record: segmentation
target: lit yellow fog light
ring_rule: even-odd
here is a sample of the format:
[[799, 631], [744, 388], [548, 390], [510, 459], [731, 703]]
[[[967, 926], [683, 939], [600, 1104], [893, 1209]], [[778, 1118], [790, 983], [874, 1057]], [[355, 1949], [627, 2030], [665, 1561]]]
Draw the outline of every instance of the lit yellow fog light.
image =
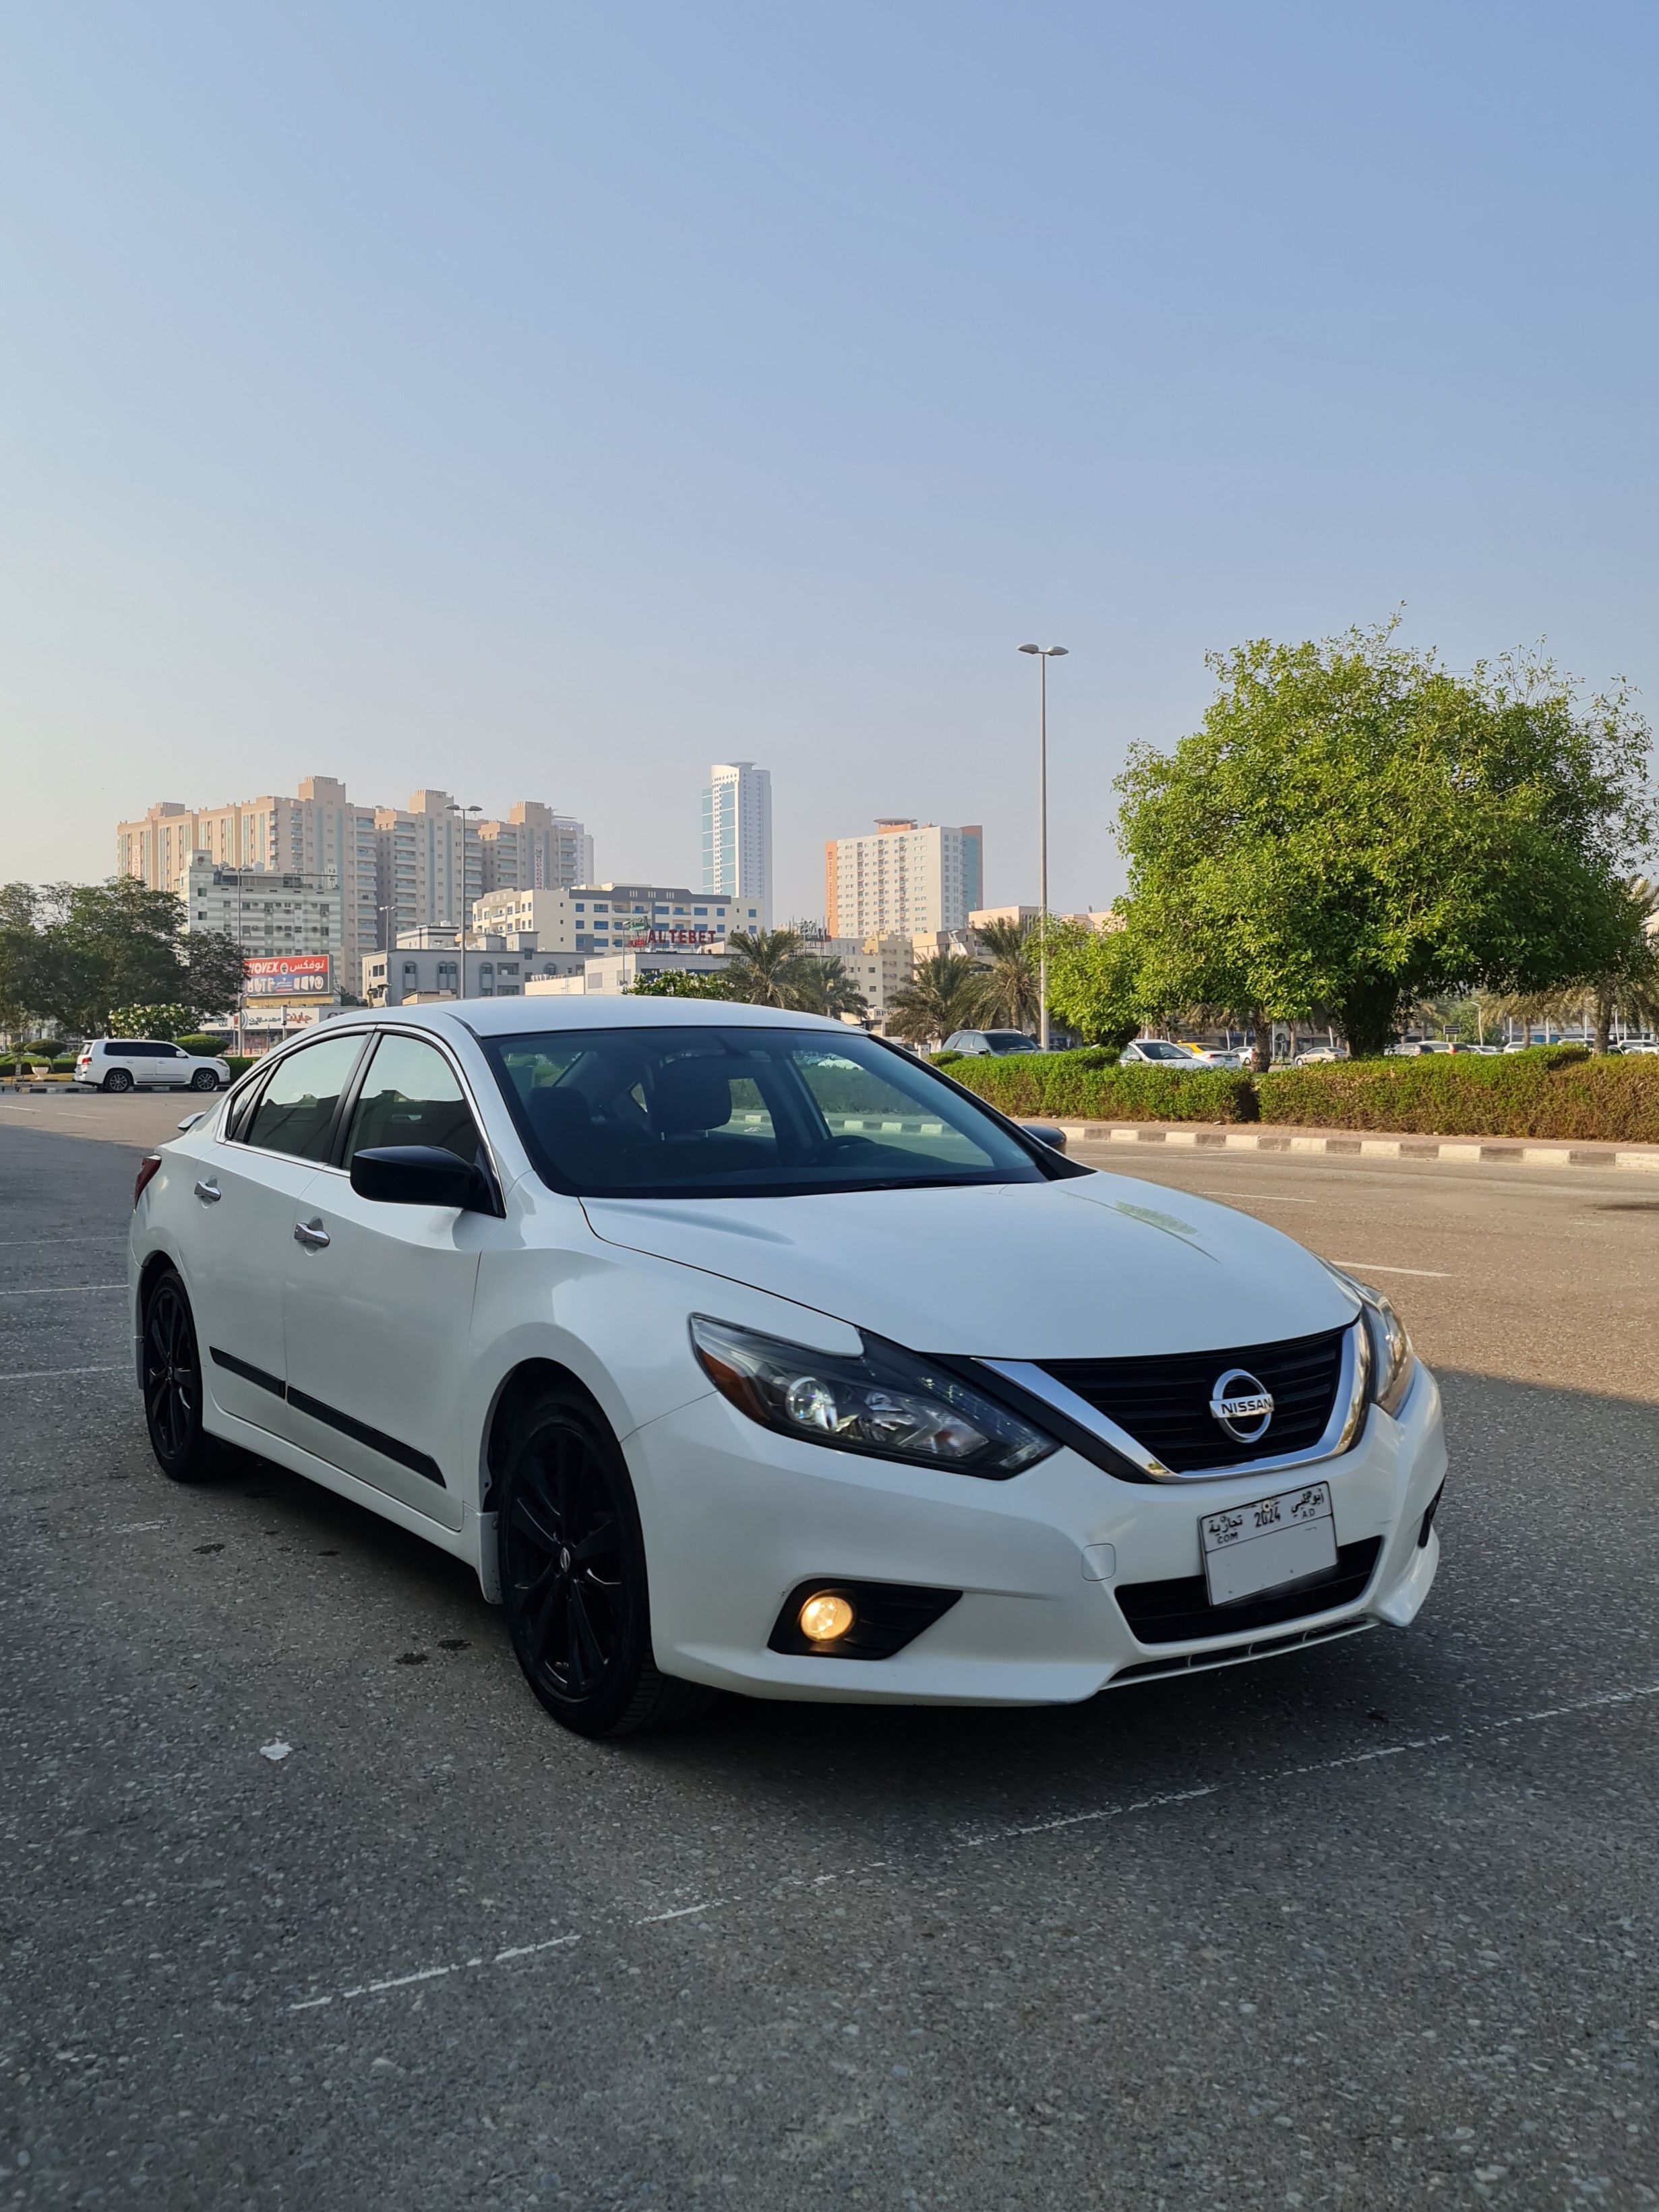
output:
[[841, 1595], [825, 1593], [814, 1595], [803, 1604], [799, 1617], [800, 1630], [811, 1641], [822, 1643], [841, 1638], [852, 1627], [854, 1617], [853, 1607]]

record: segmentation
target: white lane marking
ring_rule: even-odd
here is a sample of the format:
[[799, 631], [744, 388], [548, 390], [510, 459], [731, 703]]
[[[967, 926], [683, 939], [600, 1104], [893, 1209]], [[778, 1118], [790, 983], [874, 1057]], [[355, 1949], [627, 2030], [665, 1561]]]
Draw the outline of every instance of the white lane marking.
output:
[[0, 1239], [0, 1249], [55, 1249], [64, 1245], [103, 1243], [125, 1245], [127, 1239], [125, 1231], [111, 1231], [94, 1236], [67, 1237], [54, 1235], [29, 1238]]
[[77, 1376], [112, 1374], [118, 1372], [131, 1373], [131, 1362], [124, 1361], [109, 1364], [82, 1366], [44, 1370], [24, 1370], [0, 1375], [0, 1384]]
[[1197, 1190], [1194, 1194], [1223, 1196], [1240, 1204], [1260, 1202], [1273, 1204], [1315, 1205], [1330, 1201], [1282, 1194], [1204, 1188]]
[[1429, 1279], [1452, 1279], [1449, 1271], [1429, 1270], [1351, 1260], [1339, 1260], [1331, 1263], [1346, 1268], [1362, 1268], [1370, 1272]]
[[117, 1283], [58, 1286], [27, 1286], [18, 1289], [0, 1291], [0, 1297], [42, 1297], [86, 1292], [125, 1291], [128, 1286], [125, 1281]]
[[[1574, 1703], [1529, 1711], [1472, 1725], [1350, 1753], [1323, 1760], [1244, 1772], [1234, 1779], [1055, 1815], [1048, 1819], [948, 1839], [940, 1846], [944, 1851], [984, 1848], [1204, 1800], [1220, 1794], [1356, 1768], [1536, 1724], [1629, 1705], [1659, 1696], [1659, 1682], [1622, 1690], [1606, 1691]], [[652, 1926], [726, 1905], [755, 1907], [771, 1899], [890, 1869], [894, 1862], [882, 1861], [811, 1876], [798, 1873], [769, 1884], [748, 1898], [732, 1898], [632, 1918], [622, 1924], [635, 1927]], [[366, 1983], [288, 2004], [287, 2011], [296, 2013], [438, 1979], [485, 1966], [480, 1956]], [[575, 1945], [580, 1937], [574, 1931], [538, 1943], [501, 1950], [488, 1962], [494, 1966]]]
[[574, 1945], [580, 1939], [575, 1934], [568, 1934], [530, 1945], [507, 1948], [494, 1954], [487, 1962], [482, 1955], [417, 1970], [403, 1975], [380, 1978], [306, 2000], [291, 2002], [287, 2008], [293, 2013], [319, 2008], [365, 1996], [406, 1988], [489, 1966], [496, 1966]]

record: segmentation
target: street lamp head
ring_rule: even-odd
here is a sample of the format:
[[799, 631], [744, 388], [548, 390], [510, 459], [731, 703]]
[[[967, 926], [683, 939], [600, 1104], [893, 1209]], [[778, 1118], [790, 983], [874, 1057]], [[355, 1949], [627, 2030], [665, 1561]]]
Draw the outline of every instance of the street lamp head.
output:
[[1042, 649], [1033, 643], [1026, 643], [1019, 646], [1018, 649], [1023, 653], [1030, 654], [1038, 654]]
[[1046, 649], [1048, 657], [1066, 657], [1068, 649], [1061, 646], [1054, 646]]

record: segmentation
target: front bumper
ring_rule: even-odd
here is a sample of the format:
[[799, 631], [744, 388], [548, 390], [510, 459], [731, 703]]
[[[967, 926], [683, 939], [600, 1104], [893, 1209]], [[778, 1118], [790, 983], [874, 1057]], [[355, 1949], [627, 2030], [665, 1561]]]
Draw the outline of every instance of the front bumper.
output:
[[[646, 1539], [656, 1661], [665, 1672], [754, 1695], [831, 1701], [1023, 1705], [1084, 1700], [1112, 1683], [1258, 1656], [1314, 1639], [1304, 1633], [1410, 1623], [1427, 1595], [1439, 1558], [1438, 1535], [1418, 1544], [1422, 1519], [1447, 1472], [1440, 1396], [1431, 1375], [1421, 1367], [1397, 1419], [1371, 1409], [1359, 1442], [1346, 1454], [1296, 1470], [1158, 1486], [1121, 1482], [1066, 1449], [1008, 1482], [984, 1481], [800, 1444], [752, 1424], [714, 1392], [635, 1431], [624, 1441]], [[1376, 1566], [1361, 1595], [1322, 1612], [1317, 1588], [1308, 1592], [1306, 1613], [1269, 1628], [1149, 1646], [1135, 1640], [1113, 1594], [1117, 1586], [1200, 1573], [1200, 1516], [1285, 1490], [1302, 1480], [1329, 1481], [1339, 1545], [1380, 1540]], [[961, 1589], [961, 1601], [903, 1650], [879, 1662], [772, 1652], [767, 1644], [786, 1595], [816, 1577]], [[1098, 1581], [1102, 1546], [1111, 1547], [1115, 1571]]]

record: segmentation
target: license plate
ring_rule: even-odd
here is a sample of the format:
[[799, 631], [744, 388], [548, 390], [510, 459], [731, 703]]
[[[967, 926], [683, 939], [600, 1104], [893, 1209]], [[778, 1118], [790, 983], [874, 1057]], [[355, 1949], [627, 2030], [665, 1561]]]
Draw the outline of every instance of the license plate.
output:
[[1209, 1601], [1219, 1607], [1334, 1570], [1338, 1560], [1329, 1485], [1321, 1482], [1205, 1516], [1199, 1525]]

